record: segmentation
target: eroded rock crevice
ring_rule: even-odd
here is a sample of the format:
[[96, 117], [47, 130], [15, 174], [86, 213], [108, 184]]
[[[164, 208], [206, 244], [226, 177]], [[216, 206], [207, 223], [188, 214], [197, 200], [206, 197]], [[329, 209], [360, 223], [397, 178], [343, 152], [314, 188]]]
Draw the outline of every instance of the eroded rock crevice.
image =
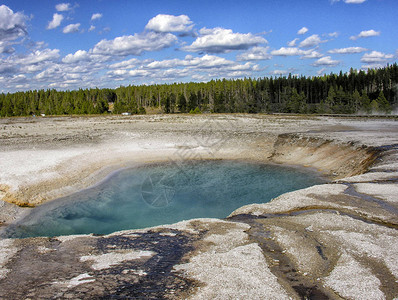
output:
[[312, 272], [303, 272], [299, 267], [287, 253], [286, 247], [283, 247], [277, 240], [275, 231], [272, 224], [278, 224], [278, 226], [282, 226], [279, 219], [282, 216], [268, 217], [245, 215], [237, 215], [229, 219], [238, 222], [243, 222], [249, 224], [251, 228], [247, 232], [249, 236], [250, 240], [257, 243], [261, 248], [265, 257], [267, 260], [271, 270], [286, 289], [290, 292], [292, 296], [302, 299], [338, 299], [337, 295], [320, 284], [319, 279], [329, 272], [332, 268], [332, 264], [331, 259], [328, 254], [328, 249], [304, 230], [301, 231], [297, 228], [294, 229], [295, 234], [299, 234], [301, 238], [306, 240], [305, 242], [312, 245], [314, 255], [316, 251], [321, 259], [317, 259], [318, 263], [316, 273]]
[[[252, 227], [247, 232], [251, 240], [259, 244], [270, 266], [271, 270], [283, 283], [293, 289], [297, 296], [302, 299], [339, 299], [347, 297], [338, 290], [336, 282], [344, 280], [351, 281], [356, 288], [351, 291], [351, 298], [355, 299], [363, 295], [357, 294], [365, 291], [366, 283], [361, 283], [356, 277], [348, 278], [345, 274], [339, 279], [334, 270], [346, 269], [342, 264], [342, 257], [349, 255], [351, 261], [349, 265], [354, 264], [356, 272], [364, 272], [374, 284], [370, 287], [376, 291], [375, 295], [385, 295], [389, 300], [397, 296], [396, 283], [397, 274], [391, 260], [398, 255], [393, 245], [389, 244], [389, 239], [398, 237], [397, 227], [389, 228], [350, 216], [346, 214], [324, 210], [315, 211], [304, 211], [300, 213], [269, 215], [265, 216], [241, 215], [231, 216], [229, 220], [247, 223]], [[313, 220], [318, 219], [320, 214], [328, 220], [327, 224], [319, 224]], [[379, 236], [380, 232], [385, 236], [388, 231], [389, 238], [386, 240]], [[382, 253], [378, 252], [383, 249]]]
[[[397, 283], [398, 277], [398, 200], [398, 161], [397, 126], [394, 120], [356, 120], [325, 118], [304, 118], [264, 116], [216, 116], [209, 117], [210, 121], [229, 125], [206, 128], [207, 116], [200, 116], [194, 121], [183, 116], [145, 117], [141, 120], [90, 119], [90, 126], [85, 119], [73, 120], [76, 138], [72, 139], [65, 119], [59, 118], [55, 127], [51, 120], [45, 120], [43, 124], [22, 124], [22, 130], [30, 130], [29, 143], [11, 132], [0, 147], [15, 164], [21, 161], [20, 157], [40, 159], [43, 153], [61, 157], [60, 163], [47, 169], [31, 165], [32, 170], [56, 176], [53, 182], [46, 177], [41, 188], [34, 184], [25, 189], [30, 180], [21, 181], [21, 203], [36, 204], [56, 196], [56, 192], [47, 193], [49, 189], [62, 189], [68, 178], [73, 182], [119, 160], [120, 166], [132, 159], [147, 161], [159, 161], [174, 154], [176, 150], [187, 149], [191, 154], [206, 153], [210, 159], [244, 159], [306, 166], [318, 169], [335, 181], [282, 195], [267, 204], [253, 204], [239, 208], [225, 220], [207, 219], [193, 220], [149, 229], [119, 232], [104, 236], [87, 235], [13, 240], [0, 238], [0, 299], [69, 298], [98, 299], [105, 298], [228, 299], [232, 298], [255, 299], [394, 299], [398, 297]], [[6, 203], [1, 206], [1, 222], [10, 223], [19, 213], [12, 210], [18, 206]], [[16, 192], [1, 182], [0, 196], [4, 199]], [[14, 179], [29, 179], [34, 172], [24, 176], [20, 173], [3, 177], [12, 183]], [[105, 150], [113, 153], [114, 157], [100, 161], [95, 155]], [[75, 142], [80, 143], [76, 156], [66, 157]], [[85, 168], [81, 162], [85, 160], [95, 168]], [[209, 138], [216, 148], [203, 144]], [[73, 175], [63, 171], [68, 168], [77, 172]], [[191, 137], [192, 132], [198, 132], [197, 141]], [[29, 149], [30, 144], [38, 147], [39, 151]], [[57, 138], [60, 130], [66, 138]], [[95, 175], [85, 185], [95, 180]], [[55, 153], [46, 152], [50, 147]], [[29, 199], [36, 192], [38, 197]], [[3, 161], [1, 166], [10, 166]]]
[[9, 274], [0, 280], [0, 299], [45, 299], [62, 298], [99, 299], [119, 299], [134, 298], [157, 299], [167, 298], [172, 299], [182, 299], [187, 292], [200, 283], [182, 277], [173, 271], [173, 266], [184, 261], [183, 257], [193, 249], [193, 242], [199, 238], [202, 233], [191, 234], [186, 232], [177, 230], [159, 229], [140, 233], [136, 232], [132, 233], [116, 234], [102, 237], [88, 236], [80, 236], [53, 238], [32, 238], [13, 241], [13, 247], [19, 249], [5, 265]]
[[303, 134], [292, 133], [278, 135], [273, 147], [273, 151], [270, 157], [270, 160], [278, 163], [297, 164], [316, 168], [330, 177], [336, 179], [358, 175], [368, 171], [370, 167], [378, 160], [383, 150], [379, 148], [366, 146], [362, 144], [350, 142], [339, 142], [322, 137], [314, 137]]

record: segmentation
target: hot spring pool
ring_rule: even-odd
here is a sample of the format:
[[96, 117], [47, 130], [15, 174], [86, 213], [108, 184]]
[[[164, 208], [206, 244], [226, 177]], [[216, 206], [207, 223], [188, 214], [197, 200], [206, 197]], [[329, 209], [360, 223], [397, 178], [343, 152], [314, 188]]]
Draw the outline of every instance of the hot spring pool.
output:
[[314, 171], [277, 165], [231, 161], [196, 161], [178, 164], [172, 163], [164, 163], [120, 170], [99, 185], [42, 205], [33, 209], [26, 217], [8, 227], [2, 235], [15, 238], [38, 236], [51, 236], [94, 233], [99, 234], [107, 234], [118, 230], [143, 228], [157, 225], [173, 223], [194, 218], [224, 218], [241, 206], [254, 203], [265, 203], [283, 193], [326, 182]]

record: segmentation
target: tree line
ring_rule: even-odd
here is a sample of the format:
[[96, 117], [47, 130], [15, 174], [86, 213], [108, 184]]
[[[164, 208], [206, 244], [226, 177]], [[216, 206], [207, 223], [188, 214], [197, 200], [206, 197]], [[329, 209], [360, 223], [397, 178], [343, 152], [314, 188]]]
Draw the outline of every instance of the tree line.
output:
[[70, 91], [42, 90], [0, 94], [0, 117], [39, 115], [37, 114], [55, 115], [120, 113], [143, 114], [149, 109], [165, 113], [198, 113], [202, 112], [217, 113], [290, 113], [323, 114], [390, 113], [398, 99], [398, 66], [396, 62], [383, 68], [356, 71], [352, 69], [347, 73], [343, 73], [309, 77], [292, 75], [276, 77], [212, 80], [205, 83], [182, 83], [129, 86], [121, 86], [115, 89], [82, 89]]

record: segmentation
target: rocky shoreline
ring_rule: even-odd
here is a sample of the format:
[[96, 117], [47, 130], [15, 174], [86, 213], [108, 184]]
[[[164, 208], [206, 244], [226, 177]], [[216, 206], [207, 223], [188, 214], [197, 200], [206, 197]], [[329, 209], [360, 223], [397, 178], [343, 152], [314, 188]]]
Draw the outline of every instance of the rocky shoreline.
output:
[[133, 164], [154, 162], [169, 159], [242, 159], [301, 165], [318, 169], [333, 180], [329, 183], [281, 195], [269, 203], [248, 205], [233, 212], [226, 220], [198, 219], [143, 230], [125, 231], [103, 236], [70, 236], [50, 238], [33, 238], [18, 240], [0, 239], [0, 298], [124, 298], [211, 299], [239, 298], [262, 299], [304, 298], [319, 299], [393, 299], [398, 297], [398, 251], [395, 246], [398, 241], [398, 124], [396, 119], [378, 119], [251, 115], [226, 115], [172, 116], [0, 119], [1, 139], [0, 152], [2, 156], [0, 182], [1, 204], [0, 220], [5, 226], [30, 210], [14, 205], [34, 206], [88, 186], [102, 179], [113, 170]]

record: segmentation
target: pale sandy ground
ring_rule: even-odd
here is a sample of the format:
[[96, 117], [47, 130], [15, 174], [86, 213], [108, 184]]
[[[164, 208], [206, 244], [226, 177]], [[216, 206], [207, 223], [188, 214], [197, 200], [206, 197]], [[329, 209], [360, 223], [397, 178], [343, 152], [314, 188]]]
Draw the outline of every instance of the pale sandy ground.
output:
[[[169, 238], [171, 242], [186, 247], [182, 256], [173, 263], [172, 272], [161, 280], [169, 280], [160, 295], [164, 298], [223, 299], [278, 299], [311, 296], [335, 299], [393, 299], [398, 297], [398, 233], [398, 184], [398, 123], [396, 119], [384, 119], [243, 115], [153, 115], [124, 117], [114, 116], [101, 117], [33, 118], [0, 119], [0, 199], [0, 220], [4, 227], [29, 212], [29, 208], [21, 208], [11, 203], [27, 206], [34, 206], [95, 184], [117, 169], [151, 162], [187, 159], [240, 159], [293, 164], [316, 168], [336, 183], [316, 186], [282, 195], [267, 204], [255, 204], [243, 207], [232, 213], [228, 221], [208, 219], [189, 221], [148, 230], [122, 232], [103, 237], [84, 236], [62, 237], [55, 239], [0, 240], [0, 298], [15, 299], [31, 297], [80, 298], [106, 297], [123, 294], [128, 279], [144, 290], [142, 296], [149, 292], [143, 288], [150, 278], [149, 262], [165, 255], [158, 252], [169, 251], [145, 243], [130, 250], [114, 239], [127, 239], [134, 243], [148, 235], [157, 233], [157, 239]], [[99, 247], [106, 241], [113, 241], [109, 248]], [[28, 270], [32, 273], [30, 277], [22, 275]], [[16, 283], [24, 288], [15, 291]]]

